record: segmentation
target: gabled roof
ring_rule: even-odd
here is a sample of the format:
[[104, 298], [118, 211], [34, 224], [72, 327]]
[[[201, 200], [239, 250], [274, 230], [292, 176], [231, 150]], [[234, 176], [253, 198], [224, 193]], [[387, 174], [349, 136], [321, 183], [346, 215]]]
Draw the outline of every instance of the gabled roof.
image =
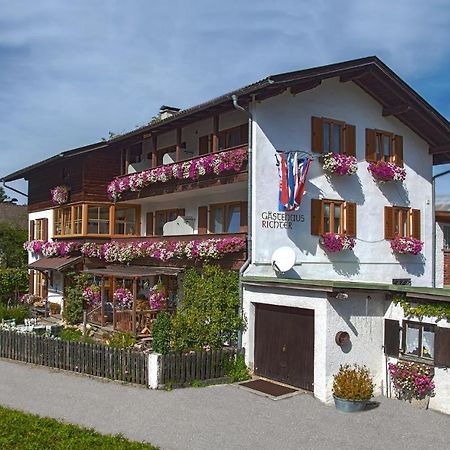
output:
[[136, 142], [153, 134], [162, 134], [172, 129], [186, 125], [233, 108], [232, 97], [237, 96], [240, 104], [245, 105], [253, 99], [260, 101], [279, 94], [288, 89], [294, 94], [319, 86], [323, 80], [339, 76], [341, 82], [354, 82], [383, 106], [383, 115], [396, 117], [430, 144], [430, 151], [433, 155], [434, 164], [450, 163], [450, 122], [436, 110], [376, 56], [367, 57], [319, 67], [273, 75], [256, 82], [195, 106], [182, 110], [168, 118], [154, 121], [150, 124], [113, 138], [106, 143], [102, 142], [64, 152], [58, 155], [4, 177], [4, 181], [11, 181], [25, 176], [29, 172], [60, 157], [71, 157], [83, 151], [91, 151], [99, 145], [109, 145], [123, 141]]

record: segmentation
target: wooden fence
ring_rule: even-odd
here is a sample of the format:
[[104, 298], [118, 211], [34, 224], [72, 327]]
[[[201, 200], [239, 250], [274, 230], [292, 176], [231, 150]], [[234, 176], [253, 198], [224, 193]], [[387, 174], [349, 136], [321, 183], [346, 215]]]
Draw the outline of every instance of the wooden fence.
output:
[[19, 333], [12, 331], [0, 330], [0, 357], [6, 358], [49, 367], [116, 380], [144, 385], [148, 385], [148, 357], [145, 353], [122, 349], [118, 349], [100, 345], [77, 342], [62, 341], [55, 338], [39, 336], [31, 333]]
[[180, 353], [170, 353], [162, 356], [161, 361], [161, 370], [160, 379], [162, 384], [187, 384], [197, 380], [201, 381], [226, 377], [238, 354], [243, 354], [243, 350], [238, 350], [234, 348], [214, 350], [200, 352]]

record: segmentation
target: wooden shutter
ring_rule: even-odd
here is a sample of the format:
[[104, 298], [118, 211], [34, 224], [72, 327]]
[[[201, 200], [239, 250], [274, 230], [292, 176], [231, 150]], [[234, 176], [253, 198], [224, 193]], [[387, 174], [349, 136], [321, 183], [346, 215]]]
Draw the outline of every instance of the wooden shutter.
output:
[[206, 234], [207, 232], [207, 224], [208, 208], [205, 206], [203, 206], [198, 208], [198, 234]]
[[344, 138], [345, 146], [345, 151], [347, 155], [352, 156], [356, 156], [356, 130], [355, 126], [346, 124], [345, 127], [345, 140]]
[[366, 161], [372, 162], [376, 162], [376, 135], [375, 130], [371, 129], [366, 129]]
[[44, 219], [42, 219], [42, 240], [46, 242], [48, 241], [48, 219], [46, 218]]
[[394, 209], [393, 207], [385, 206], [384, 209], [384, 238], [387, 239], [394, 239], [395, 235], [394, 228]]
[[345, 202], [345, 206], [346, 216], [345, 215], [346, 222], [346, 226], [345, 233], [347, 236], [356, 237], [356, 230], [357, 218], [356, 203]]
[[148, 212], [146, 215], [146, 236], [152, 236], [154, 233], [154, 216], [153, 212]]
[[384, 351], [385, 355], [397, 358], [399, 356], [400, 344], [400, 326], [398, 320], [385, 319], [384, 324]]
[[209, 135], [207, 135], [199, 138], [199, 155], [209, 154]]
[[322, 153], [323, 151], [323, 122], [322, 118], [312, 117], [312, 151], [315, 152]]
[[403, 137], [399, 135], [395, 135], [393, 144], [394, 146], [394, 162], [397, 166], [402, 167], [403, 167]]
[[311, 235], [320, 235], [322, 232], [322, 218], [323, 204], [322, 200], [318, 199], [311, 199]]
[[248, 122], [240, 126], [240, 140], [241, 144], [248, 144], [248, 129], [249, 125]]
[[34, 281], [35, 277], [34, 276], [34, 270], [30, 270], [29, 273], [29, 294], [35, 294]]
[[436, 327], [435, 330], [435, 349], [434, 362], [435, 366], [444, 367], [450, 367], [450, 328]]
[[240, 231], [243, 232], [247, 232], [248, 230], [248, 202], [241, 202], [240, 207]]
[[412, 209], [411, 212], [411, 224], [412, 226], [411, 235], [413, 238], [420, 239], [421, 233], [421, 229], [420, 210], [418, 209]]
[[29, 240], [34, 240], [35, 236], [35, 222], [34, 220], [30, 220], [29, 223]]

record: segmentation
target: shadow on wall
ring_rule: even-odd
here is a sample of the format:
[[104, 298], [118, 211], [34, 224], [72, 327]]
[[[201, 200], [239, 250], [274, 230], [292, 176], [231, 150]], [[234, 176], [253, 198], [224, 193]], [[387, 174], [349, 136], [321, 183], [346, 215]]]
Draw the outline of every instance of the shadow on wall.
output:
[[390, 204], [400, 206], [410, 206], [409, 193], [404, 183], [400, 182], [394, 182], [389, 182], [381, 183], [379, 182], [377, 183], [382, 193], [386, 198]]
[[352, 250], [342, 250], [344, 251], [333, 253], [329, 253], [328, 256], [329, 259], [332, 264], [334, 270], [337, 274], [349, 277], [356, 275], [360, 273], [360, 259], [356, 256]]
[[355, 203], [359, 205], [363, 204], [365, 200], [365, 196], [363, 192], [363, 189], [361, 181], [357, 174], [351, 176], [345, 175], [341, 176], [337, 175], [327, 174], [326, 177], [333, 189], [333, 190], [337, 192], [341, 198]]
[[394, 253], [395, 257], [401, 266], [407, 273], [411, 275], [420, 276], [424, 274], [425, 270], [425, 265], [426, 259], [422, 253], [416, 255], [404, 254], [400, 254]]

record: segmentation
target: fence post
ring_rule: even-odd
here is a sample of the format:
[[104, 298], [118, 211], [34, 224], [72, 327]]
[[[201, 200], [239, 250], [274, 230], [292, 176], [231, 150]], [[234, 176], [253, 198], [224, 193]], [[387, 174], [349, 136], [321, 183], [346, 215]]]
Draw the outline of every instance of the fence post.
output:
[[151, 389], [157, 389], [161, 381], [160, 378], [161, 371], [160, 368], [162, 361], [162, 355], [158, 353], [150, 353], [148, 356], [148, 387]]

